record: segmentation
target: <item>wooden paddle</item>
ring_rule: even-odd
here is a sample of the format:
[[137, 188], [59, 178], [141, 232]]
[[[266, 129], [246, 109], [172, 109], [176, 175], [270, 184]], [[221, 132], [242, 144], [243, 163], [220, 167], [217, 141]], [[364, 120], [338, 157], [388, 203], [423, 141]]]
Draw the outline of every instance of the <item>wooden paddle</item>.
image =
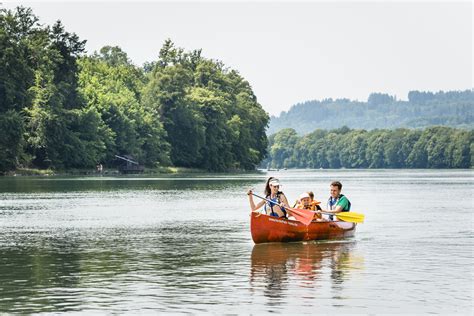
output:
[[[294, 216], [296, 220], [302, 223], [306, 226], [310, 224], [313, 219], [315, 213], [313, 211], [304, 209], [299, 209], [287, 207], [283, 208], [288, 209], [292, 216]], [[283, 207], [281, 204], [275, 203], [275, 202], [268, 199], [260, 196], [256, 194], [252, 193], [252, 195], [271, 203], [277, 205], [281, 207]]]

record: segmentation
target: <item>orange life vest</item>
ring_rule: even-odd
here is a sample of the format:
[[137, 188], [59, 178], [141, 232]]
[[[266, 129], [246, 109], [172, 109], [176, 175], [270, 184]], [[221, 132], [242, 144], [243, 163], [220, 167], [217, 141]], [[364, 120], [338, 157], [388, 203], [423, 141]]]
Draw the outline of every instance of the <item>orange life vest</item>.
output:
[[[322, 202], [320, 202], [316, 200], [312, 200], [309, 205], [305, 206], [304, 204], [300, 203], [296, 206], [296, 208], [301, 209], [307, 209], [312, 211], [316, 211], [317, 209], [317, 205], [318, 205]], [[319, 213], [315, 213], [313, 219], [321, 219], [322, 217], [323, 216]]]

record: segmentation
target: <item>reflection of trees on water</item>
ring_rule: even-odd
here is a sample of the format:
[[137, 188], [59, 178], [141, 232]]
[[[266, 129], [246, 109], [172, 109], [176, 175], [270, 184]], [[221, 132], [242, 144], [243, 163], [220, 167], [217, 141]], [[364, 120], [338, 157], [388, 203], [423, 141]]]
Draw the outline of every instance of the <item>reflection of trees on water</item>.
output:
[[[101, 192], [108, 191], [112, 192], [138, 190], [136, 191], [156, 190], [173, 191], [171, 190], [188, 191], [215, 190], [231, 190], [254, 186], [257, 182], [251, 179], [234, 177], [224, 178], [226, 177], [218, 178], [214, 175], [209, 175], [209, 178], [196, 178], [195, 176], [179, 175], [180, 179], [173, 179], [173, 175], [169, 175], [167, 180], [163, 178], [129, 177], [116, 177], [104, 178], [100, 177], [80, 178], [71, 177], [67, 178], [55, 177], [30, 179], [32, 178], [15, 177], [0, 179], [0, 192], [5, 193], [9, 192], [16, 193], [41, 193], [46, 192], [51, 194], [57, 192], [86, 192], [97, 191]], [[203, 177], [207, 174], [202, 174]]]
[[346, 278], [348, 273], [350, 273], [351, 269], [351, 251], [353, 247], [353, 244], [344, 244], [340, 247], [337, 247], [332, 257], [331, 266], [331, 276], [332, 284], [333, 288], [338, 288], [338, 286], [342, 284]]
[[343, 287], [344, 281], [348, 279], [352, 270], [360, 268], [360, 261], [356, 259], [354, 265], [352, 253], [355, 246], [355, 241], [343, 241], [296, 243], [272, 243], [255, 245], [252, 252], [250, 282], [253, 289], [263, 284], [264, 288], [263, 294], [270, 299], [269, 305], [280, 305], [289, 287], [294, 287], [314, 289], [320, 286], [320, 281], [329, 278], [332, 288], [340, 291]]
[[[233, 298], [233, 288], [229, 285], [243, 277], [232, 277], [237, 273], [234, 264], [227, 264], [234, 261], [237, 253], [248, 255], [248, 250], [242, 247], [242, 240], [248, 241], [248, 236], [235, 237], [246, 227], [246, 223], [229, 229], [224, 223], [187, 221], [179, 223], [164, 222], [163, 226], [146, 229], [105, 229], [100, 231], [95, 229], [76, 232], [65, 231], [20, 233], [10, 239], [8, 246], [5, 239], [0, 239], [0, 312], [49, 312], [80, 311], [86, 308], [106, 308], [110, 310], [128, 308], [127, 299], [147, 299], [147, 305], [163, 309], [186, 308], [192, 310], [193, 304], [218, 304], [222, 298]], [[229, 237], [227, 242], [222, 242], [224, 236]]]
[[[54, 302], [44, 297], [44, 291], [50, 288], [54, 288], [58, 287], [65, 288], [77, 286], [79, 279], [78, 274], [81, 270], [79, 261], [80, 257], [77, 251], [77, 244], [63, 240], [58, 240], [52, 239], [48, 241], [42, 240], [38, 240], [38, 247], [11, 247], [0, 248], [0, 278], [1, 282], [0, 289], [0, 311], [21, 311], [25, 312], [38, 311], [47, 311], [58, 310], [57, 308], [51, 309], [47, 309], [39, 308], [39, 306], [51, 306], [61, 301]], [[32, 299], [39, 296], [43, 297], [43, 299], [36, 301], [37, 308], [32, 308]], [[29, 303], [30, 307], [26, 307]]]
[[[23, 245], [24, 241], [18, 240], [17, 245], [13, 239], [11, 245], [0, 246], [0, 312], [17, 312], [28, 313], [35, 312], [68, 311], [79, 310], [82, 303], [79, 295], [77, 295], [79, 289], [89, 282], [93, 281], [100, 274], [102, 282], [108, 280], [103, 274], [109, 272], [109, 277], [114, 278], [110, 274], [111, 268], [115, 274], [124, 272], [124, 268], [115, 263], [120, 262], [126, 262], [127, 258], [122, 257], [128, 253], [116, 253], [110, 246], [107, 241], [88, 241], [72, 234], [65, 233], [60, 236], [52, 236], [47, 233], [36, 232], [27, 236], [21, 235], [23, 239], [28, 239], [27, 245]], [[100, 252], [96, 249], [108, 249]], [[123, 259], [117, 260], [118, 256]]]

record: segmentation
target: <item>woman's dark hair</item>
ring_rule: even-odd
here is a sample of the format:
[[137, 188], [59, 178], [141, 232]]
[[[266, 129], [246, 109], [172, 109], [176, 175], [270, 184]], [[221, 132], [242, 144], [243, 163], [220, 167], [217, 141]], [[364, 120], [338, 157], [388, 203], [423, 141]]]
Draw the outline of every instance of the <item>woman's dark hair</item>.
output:
[[266, 197], [270, 196], [271, 195], [271, 191], [270, 186], [269, 184], [272, 179], [276, 179], [273, 177], [269, 177], [267, 181], [265, 186], [265, 190], [264, 192]]
[[[274, 177], [269, 177], [267, 181], [265, 186], [265, 190], [264, 192], [266, 197], [267, 197], [271, 195], [271, 191], [270, 184], [268, 184], [272, 181], [270, 180], [277, 179]], [[279, 194], [283, 192], [279, 190], [278, 192]]]

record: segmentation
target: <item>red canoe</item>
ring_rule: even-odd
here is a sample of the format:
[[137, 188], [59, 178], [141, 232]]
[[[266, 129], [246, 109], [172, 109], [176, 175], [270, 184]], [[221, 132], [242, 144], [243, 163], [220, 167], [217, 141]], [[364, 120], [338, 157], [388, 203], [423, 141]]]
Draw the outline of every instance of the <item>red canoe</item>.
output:
[[297, 221], [280, 218], [272, 217], [268, 215], [254, 212], [251, 212], [251, 232], [253, 241], [257, 244], [271, 242], [286, 242], [301, 241], [318, 240], [344, 238], [354, 236], [356, 224], [354, 223], [340, 221], [314, 222], [307, 226]]

